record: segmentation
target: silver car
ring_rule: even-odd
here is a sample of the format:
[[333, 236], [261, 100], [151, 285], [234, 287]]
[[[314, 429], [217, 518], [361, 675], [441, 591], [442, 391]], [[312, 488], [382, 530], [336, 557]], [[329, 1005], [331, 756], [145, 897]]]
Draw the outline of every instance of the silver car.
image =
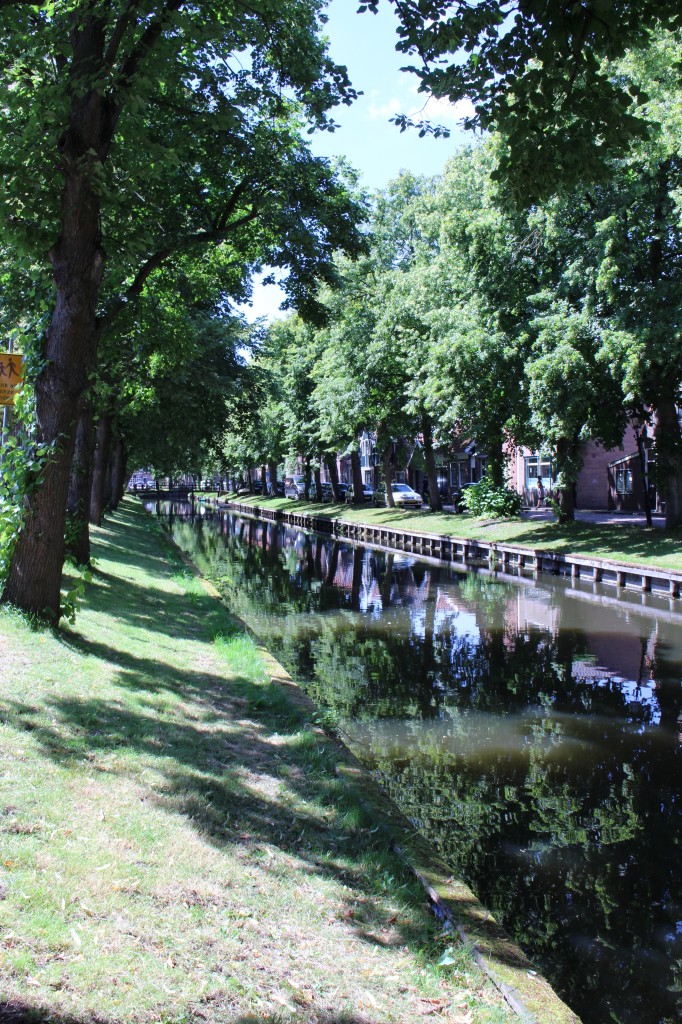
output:
[[[423, 504], [422, 497], [408, 485], [403, 483], [392, 483], [391, 488], [393, 498], [395, 506], [399, 508], [407, 508], [420, 509]], [[373, 492], [373, 501], [376, 506], [387, 506], [386, 489], [383, 484]]]

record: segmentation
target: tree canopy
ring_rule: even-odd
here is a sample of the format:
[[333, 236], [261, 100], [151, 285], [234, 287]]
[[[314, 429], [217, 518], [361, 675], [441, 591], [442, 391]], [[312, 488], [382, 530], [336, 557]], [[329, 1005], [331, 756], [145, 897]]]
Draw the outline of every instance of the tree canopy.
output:
[[[520, 202], [534, 202], [554, 192], [558, 184], [603, 179], [608, 173], [608, 160], [625, 155], [632, 139], [647, 137], [647, 125], [638, 115], [638, 106], [646, 100], [646, 88], [620, 75], [616, 63], [629, 51], [645, 48], [657, 29], [672, 30], [682, 27], [682, 11], [676, 0], [478, 0], [390, 0], [400, 20], [398, 50], [417, 61], [406, 66], [420, 78], [420, 89], [452, 101], [470, 100], [473, 110], [464, 120], [465, 127], [499, 131], [505, 143], [497, 173]], [[381, 0], [361, 0], [360, 11], [376, 11]], [[448, 130], [419, 121], [420, 131], [443, 134]], [[395, 119], [404, 128], [413, 122], [402, 114]]]

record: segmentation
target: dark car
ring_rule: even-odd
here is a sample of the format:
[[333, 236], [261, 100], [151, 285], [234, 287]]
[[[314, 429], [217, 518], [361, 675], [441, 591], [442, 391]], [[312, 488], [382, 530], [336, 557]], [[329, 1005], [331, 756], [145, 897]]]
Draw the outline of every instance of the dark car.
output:
[[[330, 482], [322, 482], [321, 498], [323, 502], [333, 502], [334, 500], [332, 485]], [[347, 484], [339, 482], [338, 487], [339, 496], [341, 501], [344, 501], [348, 488]]]
[[268, 492], [270, 496], [275, 497], [285, 497], [285, 488], [284, 481], [279, 480], [275, 483], [268, 484]]

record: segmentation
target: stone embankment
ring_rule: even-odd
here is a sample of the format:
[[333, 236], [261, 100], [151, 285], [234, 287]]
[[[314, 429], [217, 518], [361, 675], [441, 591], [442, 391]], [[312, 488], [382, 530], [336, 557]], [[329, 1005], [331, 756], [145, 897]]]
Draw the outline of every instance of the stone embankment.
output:
[[273, 521], [281, 521], [295, 526], [377, 547], [404, 552], [449, 563], [485, 570], [500, 576], [515, 576], [528, 570], [534, 574], [545, 572], [558, 576], [569, 576], [574, 583], [584, 578], [593, 583], [612, 585], [617, 591], [636, 590], [644, 594], [654, 593], [678, 602], [682, 586], [682, 571], [658, 568], [650, 565], [630, 563], [595, 557], [547, 550], [509, 543], [413, 531], [392, 526], [356, 523], [330, 517], [236, 502], [226, 502], [219, 506], [239, 513]]

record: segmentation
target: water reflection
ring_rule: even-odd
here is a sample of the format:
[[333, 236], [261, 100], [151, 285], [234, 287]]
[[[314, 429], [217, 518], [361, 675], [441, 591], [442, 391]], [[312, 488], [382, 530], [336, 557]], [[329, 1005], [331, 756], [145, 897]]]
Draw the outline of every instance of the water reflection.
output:
[[247, 620], [317, 701], [333, 710], [396, 800], [543, 968], [586, 1024], [671, 1024], [679, 1019], [682, 984], [682, 913], [679, 803], [682, 614], [663, 601], [619, 602], [579, 593], [569, 581], [508, 583], [398, 554], [369, 549], [256, 520], [226, 514], [197, 528], [189, 520], [174, 519], [173, 534], [220, 587], [232, 608]]

